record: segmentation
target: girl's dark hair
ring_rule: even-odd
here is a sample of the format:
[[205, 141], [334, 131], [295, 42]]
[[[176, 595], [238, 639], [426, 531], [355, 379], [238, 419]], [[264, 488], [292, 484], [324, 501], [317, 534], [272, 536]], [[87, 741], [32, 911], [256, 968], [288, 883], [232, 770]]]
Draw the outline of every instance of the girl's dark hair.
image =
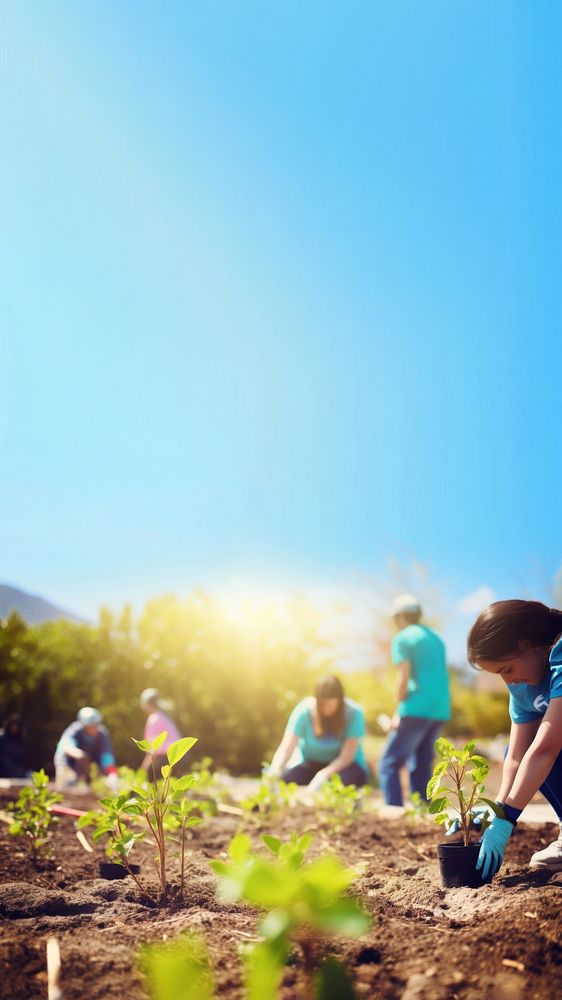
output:
[[[345, 707], [343, 686], [339, 678], [334, 675], [327, 675], [318, 681], [315, 688], [316, 705], [315, 722], [316, 735], [331, 735], [339, 737], [345, 728]], [[321, 701], [337, 698], [339, 702], [337, 710], [332, 716], [326, 717], [321, 714]]]
[[537, 601], [515, 600], [493, 602], [479, 616], [470, 630], [467, 640], [467, 654], [469, 662], [473, 664], [483, 659], [498, 660], [518, 652], [518, 640], [528, 640], [535, 647], [552, 647], [562, 632], [562, 611], [551, 608]]

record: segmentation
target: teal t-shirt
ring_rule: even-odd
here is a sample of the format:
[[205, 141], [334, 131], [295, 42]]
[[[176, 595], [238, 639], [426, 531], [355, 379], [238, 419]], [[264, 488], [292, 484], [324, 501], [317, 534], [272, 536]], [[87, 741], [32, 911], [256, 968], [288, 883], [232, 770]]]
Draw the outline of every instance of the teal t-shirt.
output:
[[523, 723], [541, 720], [545, 713], [552, 698], [562, 697], [562, 638], [552, 647], [549, 657], [549, 667], [540, 683], [536, 685], [530, 685], [525, 683], [517, 684], [508, 684], [509, 694], [509, 710], [511, 719], [515, 723]]
[[400, 702], [397, 711], [400, 716], [448, 721], [451, 715], [449, 685], [446, 661], [445, 645], [439, 635], [425, 625], [413, 624], [403, 629], [392, 639], [391, 656], [394, 665], [407, 660], [410, 665], [410, 672], [407, 697]]
[[317, 736], [314, 731], [313, 716], [315, 705], [315, 697], [309, 697], [302, 700], [293, 710], [287, 724], [287, 731], [298, 735], [298, 746], [294, 756], [290, 762], [291, 766], [307, 760], [328, 764], [338, 756], [346, 739], [355, 737], [359, 740], [354, 760], [367, 771], [367, 765], [362, 745], [362, 738], [365, 734], [365, 725], [364, 712], [360, 705], [348, 698], [345, 698], [345, 726], [340, 738], [332, 735]]

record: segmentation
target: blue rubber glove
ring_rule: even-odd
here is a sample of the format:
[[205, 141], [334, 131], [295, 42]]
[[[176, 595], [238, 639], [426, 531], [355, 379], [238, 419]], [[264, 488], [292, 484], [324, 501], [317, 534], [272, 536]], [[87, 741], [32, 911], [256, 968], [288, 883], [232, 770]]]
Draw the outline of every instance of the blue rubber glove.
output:
[[[487, 822], [491, 820], [494, 814], [492, 810], [487, 806], [480, 806], [482, 807], [477, 807], [471, 811], [471, 826], [478, 828], [482, 825], [483, 822]], [[451, 823], [446, 832], [446, 836], [451, 836], [459, 832], [461, 828], [460, 819], [456, 818]]]
[[502, 863], [506, 844], [514, 829], [514, 824], [508, 820], [495, 817], [483, 835], [480, 842], [480, 849], [476, 865], [477, 870], [482, 869], [481, 875], [484, 881], [491, 872], [492, 877], [497, 873]]

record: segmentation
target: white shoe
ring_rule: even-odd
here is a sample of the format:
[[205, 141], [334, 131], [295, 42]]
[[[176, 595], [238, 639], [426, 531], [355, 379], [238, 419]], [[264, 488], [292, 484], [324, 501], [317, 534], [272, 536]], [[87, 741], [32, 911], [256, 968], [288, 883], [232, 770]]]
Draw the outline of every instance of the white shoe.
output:
[[531, 858], [529, 864], [530, 868], [535, 869], [549, 869], [553, 871], [562, 870], [562, 821], [560, 824], [560, 832], [557, 840], [552, 843], [542, 850], [534, 853]]

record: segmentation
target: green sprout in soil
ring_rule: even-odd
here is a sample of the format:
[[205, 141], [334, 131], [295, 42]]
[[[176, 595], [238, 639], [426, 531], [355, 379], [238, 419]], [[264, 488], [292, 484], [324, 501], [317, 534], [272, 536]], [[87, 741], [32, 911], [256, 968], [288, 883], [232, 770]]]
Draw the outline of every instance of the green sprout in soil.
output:
[[429, 803], [423, 798], [419, 792], [416, 791], [411, 794], [409, 803], [406, 806], [404, 812], [406, 818], [414, 823], [418, 823], [422, 820], [427, 819], [429, 815]]
[[[427, 786], [427, 795], [429, 802], [429, 811], [436, 823], [449, 826], [453, 822], [448, 812], [451, 808], [458, 816], [464, 846], [468, 846], [470, 837], [473, 810], [483, 803], [497, 815], [503, 815], [503, 810], [495, 802], [486, 797], [484, 781], [489, 771], [489, 765], [485, 758], [474, 753], [476, 741], [470, 741], [461, 749], [456, 749], [452, 743], [444, 738], [439, 738], [435, 743], [435, 749], [440, 759], [436, 764]], [[478, 831], [479, 837], [489, 823], [484, 820]]]
[[[285, 963], [293, 946], [301, 952], [305, 979], [300, 996], [305, 1000], [326, 996], [321, 983], [327, 982], [325, 965], [328, 940], [332, 934], [358, 938], [370, 928], [371, 920], [358, 903], [346, 894], [360, 872], [356, 869], [344, 866], [336, 857], [326, 854], [312, 861], [304, 860], [313, 838], [309, 835], [299, 836], [293, 834], [289, 842], [284, 843], [276, 837], [266, 836], [262, 839], [274, 858], [269, 859], [252, 852], [249, 836], [242, 833], [233, 838], [228, 850], [229, 862], [215, 861], [211, 865], [219, 877], [219, 895], [224, 901], [231, 902], [243, 900], [265, 913], [257, 928], [264, 940], [248, 950], [246, 958], [246, 983], [249, 1000], [262, 1000], [277, 997]], [[353, 995], [350, 979], [344, 969], [331, 958], [329, 966], [333, 978], [336, 967], [340, 982], [346, 984], [347, 994], [343, 988], [340, 996]]]
[[41, 857], [46, 858], [52, 856], [52, 850], [48, 842], [50, 825], [59, 821], [52, 814], [52, 806], [61, 801], [63, 796], [58, 793], [50, 791], [48, 787], [49, 780], [46, 772], [42, 769], [32, 773], [32, 785], [23, 787], [16, 802], [7, 806], [8, 811], [12, 813], [13, 820], [9, 828], [9, 835], [24, 837], [33, 863], [37, 862]]
[[257, 814], [258, 818], [269, 814], [279, 812], [283, 809], [293, 807], [297, 800], [298, 786], [295, 782], [287, 783], [280, 779], [263, 775], [256, 792], [252, 795], [247, 797], [239, 803], [244, 812]]
[[196, 935], [185, 935], [165, 944], [152, 944], [144, 947], [140, 956], [139, 969], [146, 977], [151, 1000], [213, 1000], [214, 990], [212, 971], [208, 954], [204, 942]]
[[[159, 780], [153, 763], [153, 782], [135, 784], [114, 798], [100, 799], [101, 812], [92, 811], [79, 819], [77, 826], [81, 828], [95, 825], [94, 840], [107, 837], [106, 855], [121, 862], [143, 891], [154, 899], [142, 886], [129, 864], [129, 856], [136, 843], [148, 836], [156, 846], [156, 870], [160, 889], [159, 902], [166, 902], [171, 896], [167, 873], [167, 860], [170, 841], [178, 845], [180, 862], [180, 896], [184, 896], [186, 833], [189, 828], [201, 822], [200, 817], [190, 815], [195, 805], [185, 798], [185, 792], [196, 782], [192, 774], [177, 778], [172, 775], [173, 769], [197, 742], [196, 738], [187, 737], [172, 743], [167, 751], [168, 763], [162, 766]], [[166, 737], [165, 731], [151, 741], [134, 741], [140, 749], [153, 755]]]
[[349, 823], [359, 808], [361, 801], [365, 795], [365, 789], [359, 789], [354, 785], [345, 785], [339, 774], [333, 774], [321, 787], [315, 795], [315, 803], [322, 813], [323, 820], [336, 830], [340, 829]]

